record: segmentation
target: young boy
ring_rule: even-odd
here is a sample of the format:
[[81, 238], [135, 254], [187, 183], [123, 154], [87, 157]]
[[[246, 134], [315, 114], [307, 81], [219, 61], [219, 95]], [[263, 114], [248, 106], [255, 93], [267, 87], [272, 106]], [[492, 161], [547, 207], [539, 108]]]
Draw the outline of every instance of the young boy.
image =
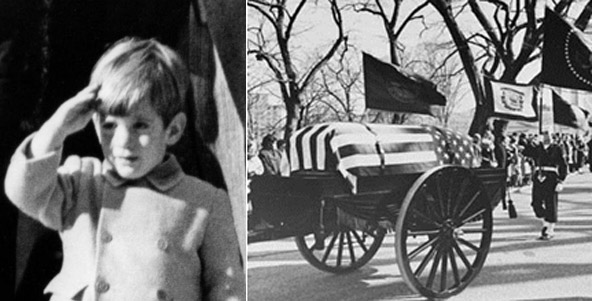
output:
[[[48, 227], [59, 231], [63, 244], [64, 260], [61, 272], [52, 280], [46, 289], [55, 300], [239, 300], [245, 297], [245, 279], [227, 193], [196, 178], [184, 174], [174, 156], [166, 148], [176, 143], [182, 135], [187, 120], [182, 107], [190, 84], [188, 73], [178, 55], [169, 48], [153, 40], [124, 39], [109, 49], [97, 63], [92, 73], [90, 85], [62, 105], [43, 126], [20, 145], [12, 159], [6, 177], [5, 190], [11, 201], [23, 211]], [[84, 128], [92, 118], [105, 159], [70, 157], [59, 167], [63, 142], [70, 135]]]

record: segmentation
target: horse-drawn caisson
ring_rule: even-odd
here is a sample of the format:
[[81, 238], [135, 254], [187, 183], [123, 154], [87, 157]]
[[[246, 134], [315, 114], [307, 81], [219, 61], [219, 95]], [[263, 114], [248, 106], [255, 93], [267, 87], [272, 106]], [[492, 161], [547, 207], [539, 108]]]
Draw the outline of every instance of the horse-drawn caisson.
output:
[[386, 125], [351, 123], [325, 123], [303, 128], [294, 133], [289, 141], [288, 151], [291, 168], [290, 177], [254, 177], [250, 185], [253, 215], [272, 226], [258, 231], [251, 231], [250, 243], [293, 236], [300, 252], [307, 261], [318, 269], [333, 273], [344, 273], [360, 268], [374, 256], [388, 231], [394, 229], [397, 264], [405, 281], [416, 292], [429, 298], [445, 298], [459, 293], [474, 279], [482, 267], [490, 247], [492, 232], [492, 209], [498, 204], [505, 192], [505, 170], [478, 168], [478, 152], [469, 138], [447, 130], [431, 126]]

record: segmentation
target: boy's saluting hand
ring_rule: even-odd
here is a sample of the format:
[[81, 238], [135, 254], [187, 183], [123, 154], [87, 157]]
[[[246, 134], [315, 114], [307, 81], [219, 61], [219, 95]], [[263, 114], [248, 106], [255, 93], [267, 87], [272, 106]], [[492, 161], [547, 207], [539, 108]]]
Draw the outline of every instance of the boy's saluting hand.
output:
[[99, 106], [100, 101], [97, 97], [100, 85], [88, 85], [75, 96], [63, 103], [51, 117], [48, 121], [44, 123], [37, 134], [32, 141], [30, 150], [32, 157], [37, 157], [55, 150], [60, 147], [68, 136], [81, 130], [89, 123], [95, 110]]

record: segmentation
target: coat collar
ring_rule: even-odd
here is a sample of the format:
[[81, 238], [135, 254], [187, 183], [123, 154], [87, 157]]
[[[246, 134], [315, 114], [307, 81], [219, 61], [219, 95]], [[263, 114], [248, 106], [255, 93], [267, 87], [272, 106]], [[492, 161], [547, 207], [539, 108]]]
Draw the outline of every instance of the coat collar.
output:
[[[166, 191], [177, 185], [182, 180], [184, 173], [175, 156], [171, 154], [167, 154], [164, 161], [159, 165], [157, 166], [145, 176], [141, 179], [145, 179], [150, 183], [159, 191]], [[104, 160], [103, 169], [102, 173], [108, 182], [115, 187], [119, 187], [126, 183], [131, 183], [135, 181], [126, 179], [120, 177], [115, 170], [112, 164], [106, 160]]]

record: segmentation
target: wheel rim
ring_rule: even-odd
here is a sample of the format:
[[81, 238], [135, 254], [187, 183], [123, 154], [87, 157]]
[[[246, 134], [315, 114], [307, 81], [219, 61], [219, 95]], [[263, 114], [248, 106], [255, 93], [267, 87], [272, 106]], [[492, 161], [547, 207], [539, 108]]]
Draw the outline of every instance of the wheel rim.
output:
[[375, 255], [383, 240], [386, 232], [383, 228], [379, 228], [365, 231], [352, 229], [346, 226], [341, 227], [325, 235], [323, 248], [319, 250], [314, 248], [315, 243], [315, 239], [313, 234], [295, 237], [296, 244], [301, 254], [310, 264], [319, 269], [327, 272], [336, 273], [343, 273], [352, 271], [359, 268], [365, 264]]
[[476, 277], [484, 263], [491, 243], [492, 225], [491, 205], [480, 181], [468, 169], [455, 166], [443, 166], [423, 175], [413, 184], [406, 197], [398, 217], [396, 231], [396, 249], [398, 265], [405, 280], [415, 291], [427, 297], [436, 298], [445, 298], [459, 293]]

